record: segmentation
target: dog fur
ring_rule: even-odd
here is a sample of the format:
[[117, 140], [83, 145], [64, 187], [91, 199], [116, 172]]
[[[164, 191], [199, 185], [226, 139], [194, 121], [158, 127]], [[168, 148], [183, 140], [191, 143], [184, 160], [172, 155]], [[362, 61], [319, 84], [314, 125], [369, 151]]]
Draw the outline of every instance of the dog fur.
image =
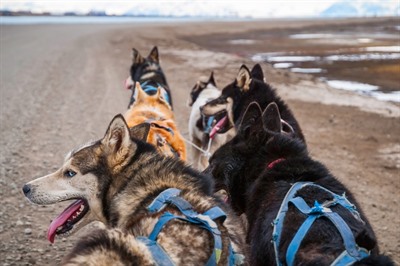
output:
[[[165, 212], [180, 214], [177, 208], [168, 204], [159, 213], [150, 213], [146, 208], [160, 192], [168, 188], [176, 188], [181, 190], [180, 196], [190, 203], [196, 212], [201, 213], [214, 206], [220, 206], [228, 216], [224, 223], [220, 220], [215, 221], [220, 231], [223, 246], [219, 265], [227, 265], [229, 242], [236, 251], [243, 254], [243, 232], [238, 220], [222, 201], [212, 196], [213, 183], [210, 178], [187, 166], [179, 159], [161, 155], [149, 144], [145, 142], [150, 128], [150, 124], [142, 124], [129, 129], [123, 117], [119, 114], [111, 122], [104, 137], [69, 153], [60, 169], [53, 173], [27, 183], [23, 189], [25, 195], [31, 202], [42, 205], [51, 204], [74, 199], [84, 206], [85, 214], [77, 221], [73, 218], [73, 227], [69, 226], [69, 231], [57, 236], [67, 236], [94, 221], [101, 221], [108, 229], [99, 231], [94, 235], [81, 240], [64, 262], [68, 265], [75, 265], [83, 263], [87, 265], [98, 265], [100, 259], [104, 259], [104, 263], [110, 265], [154, 265], [153, 261], [146, 247], [137, 242], [133, 237], [149, 235], [158, 219]], [[198, 226], [178, 220], [171, 220], [162, 230], [157, 240], [176, 265], [198, 265], [205, 264], [212, 252], [215, 243], [210, 233]], [[61, 225], [62, 229], [68, 222], [64, 216], [65, 222]]]
[[139, 83], [137, 81], [135, 90], [137, 94], [136, 100], [130, 107], [124, 116], [130, 128], [131, 127], [144, 123], [149, 123], [152, 125], [148, 137], [147, 142], [155, 146], [163, 154], [171, 156], [177, 156], [183, 160], [187, 159], [185, 142], [176, 125], [173, 112], [168, 104], [163, 97], [160, 88], [155, 95], [149, 95], [143, 91]]
[[206, 116], [228, 116], [227, 123], [219, 131], [220, 134], [225, 132], [234, 126], [237, 128], [239, 123], [242, 119], [244, 112], [249, 104], [254, 101], [258, 103], [262, 109], [266, 108], [269, 103], [274, 102], [276, 103], [281, 111], [281, 115], [284, 123], [284, 130], [288, 132], [294, 132], [295, 136], [306, 142], [299, 125], [293, 114], [289, 108], [270, 86], [266, 83], [262, 69], [260, 65], [256, 64], [251, 71], [244, 65], [242, 65], [234, 81], [223, 89], [221, 95], [217, 98], [209, 102], [202, 107], [201, 112]]
[[[371, 226], [351, 192], [330, 173], [326, 167], [309, 157], [305, 143], [282, 130], [282, 124], [278, 106], [274, 103], [269, 104], [263, 113], [258, 103], [251, 103], [244, 115], [236, 136], [230, 141], [217, 150], [210, 160], [210, 165], [204, 172], [213, 175], [217, 188], [222, 188], [228, 191], [230, 204], [237, 214], [245, 213], [248, 219], [247, 241], [250, 245], [250, 265], [275, 265], [275, 254], [272, 242], [273, 221], [287, 192], [294, 182], [311, 181], [339, 195], [345, 194], [349, 201], [356, 206], [364, 222], [357, 220], [343, 206], [330, 207], [344, 219], [351, 229], [359, 246], [371, 250], [371, 256], [358, 261], [353, 265], [393, 265], [389, 257], [379, 255], [376, 238]], [[335, 226], [325, 219], [317, 219], [314, 223], [302, 242], [295, 259], [295, 265], [330, 265], [341, 252], [345, 250], [341, 236]], [[284, 220], [279, 251], [281, 261], [285, 264], [285, 254], [291, 240], [298, 229], [305, 219], [304, 215], [291, 205]], [[318, 188], [312, 187], [306, 187], [298, 190], [297, 195], [303, 197], [307, 204], [312, 206], [315, 200], [322, 202], [332, 199], [331, 195]], [[266, 167], [272, 162], [276, 162], [272, 168]], [[275, 161], [282, 158], [285, 160]]]
[[[161, 87], [162, 93], [171, 107], [173, 109], [171, 92], [168, 85], [166, 77], [161, 67], [160, 63], [159, 54], [157, 46], [154, 46], [147, 57], [145, 59], [134, 47], [132, 50], [132, 64], [130, 68], [130, 74], [125, 83], [125, 88], [132, 90], [132, 92], [128, 108], [133, 104], [136, 99], [135, 87], [135, 83], [137, 82], [142, 84], [146, 82], [154, 87]], [[148, 94], [152, 95], [156, 93], [155, 91], [149, 91]]]
[[[219, 97], [222, 92], [217, 88], [213, 72], [211, 72], [210, 78], [202, 77], [196, 82], [195, 86], [191, 89], [190, 97], [187, 104], [192, 107], [188, 124], [189, 128], [189, 136], [192, 143], [206, 151], [208, 148], [210, 138], [208, 133], [204, 132], [203, 117], [200, 111], [200, 107], [210, 101]], [[233, 137], [235, 129], [233, 128], [224, 134], [219, 134], [215, 135], [211, 143], [209, 153], [212, 154], [223, 144]], [[203, 154], [196, 148], [191, 148], [192, 159], [194, 162], [194, 167], [200, 170], [204, 170], [208, 165], [208, 157]]]

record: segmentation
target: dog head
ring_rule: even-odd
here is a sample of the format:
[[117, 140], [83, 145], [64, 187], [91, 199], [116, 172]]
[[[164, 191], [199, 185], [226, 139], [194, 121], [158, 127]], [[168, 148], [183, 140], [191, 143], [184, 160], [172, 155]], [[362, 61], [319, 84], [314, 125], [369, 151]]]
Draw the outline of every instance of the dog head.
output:
[[221, 96], [211, 101], [204, 105], [201, 109], [202, 114], [208, 117], [213, 116], [219, 121], [224, 120], [224, 123], [220, 123], [220, 127], [217, 133], [224, 133], [234, 126], [236, 121], [241, 113], [238, 110], [238, 106], [243, 97], [246, 97], [246, 95], [251, 88], [253, 83], [253, 79], [262, 80], [264, 79], [261, 67], [258, 63], [253, 68], [251, 72], [245, 65], [242, 65], [237, 75], [235, 80], [230, 84], [225, 87], [222, 91]]
[[[47, 236], [50, 242], [53, 242], [56, 235], [61, 236], [67, 236], [93, 221], [99, 221], [107, 224], [107, 213], [104, 205], [108, 204], [110, 197], [118, 187], [122, 185], [125, 180], [115, 178], [124, 168], [129, 163], [129, 159], [136, 153], [141, 146], [146, 145], [142, 141], [147, 138], [150, 126], [145, 124], [129, 129], [122, 115], [118, 115], [111, 122], [104, 137], [98, 141], [92, 142], [78, 149], [71, 151], [66, 157], [63, 164], [56, 172], [34, 180], [24, 185], [23, 190], [26, 197], [33, 203], [43, 205], [53, 204], [65, 201], [73, 200], [73, 203], [66, 208], [59, 216], [52, 221], [48, 230]], [[147, 145], [148, 150], [152, 148]]]
[[190, 95], [190, 97], [188, 101], [188, 106], [192, 106], [193, 104], [197, 99], [200, 94], [204, 89], [209, 88], [217, 89], [216, 83], [215, 81], [213, 72], [211, 72], [210, 77], [206, 78], [207, 77], [202, 77], [197, 81], [195, 85], [192, 89]]
[[128, 110], [125, 114], [125, 117], [129, 127], [133, 127], [142, 123], [149, 123], [151, 127], [147, 140], [147, 142], [155, 146], [160, 153], [168, 156], [175, 157], [177, 156], [184, 160], [186, 159], [186, 150], [181, 136], [174, 121], [174, 114], [170, 106], [166, 101], [164, 97], [163, 89], [160, 87], [155, 95], [149, 95], [145, 92], [144, 92], [139, 83], [136, 83], [136, 97], [137, 99]]
[[147, 80], [152, 80], [161, 84], [166, 85], [167, 83], [165, 75], [164, 75], [160, 65], [159, 55], [157, 46], [155, 46], [150, 52], [146, 58], [141, 55], [138, 50], [132, 47], [132, 64], [130, 68], [130, 76], [126, 79], [125, 86], [128, 89], [134, 89], [134, 82], [141, 82]]
[[280, 114], [276, 103], [270, 103], [263, 113], [260, 107], [255, 101], [247, 107], [240, 124], [236, 136], [217, 150], [210, 159], [208, 168], [204, 172], [214, 177], [216, 191], [223, 189], [227, 191], [229, 200], [233, 208], [238, 214], [242, 214], [245, 210], [246, 192], [249, 186], [251, 186], [255, 179], [266, 167], [269, 161], [271, 161], [277, 156], [272, 154], [277, 151], [269, 151], [270, 147], [275, 147], [274, 139], [278, 138], [289, 139], [293, 139], [293, 132], [291, 128], [286, 128], [286, 122], [281, 120]]

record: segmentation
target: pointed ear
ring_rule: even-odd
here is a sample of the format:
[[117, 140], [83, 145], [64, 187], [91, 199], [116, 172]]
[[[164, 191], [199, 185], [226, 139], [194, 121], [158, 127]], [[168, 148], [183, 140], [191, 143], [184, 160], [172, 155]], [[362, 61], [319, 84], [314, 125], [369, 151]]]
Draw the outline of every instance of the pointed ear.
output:
[[264, 130], [269, 131], [271, 131], [277, 133], [281, 133], [282, 129], [281, 117], [280, 114], [279, 109], [276, 103], [272, 102], [267, 106], [262, 115], [263, 126]]
[[156, 91], [155, 97], [158, 99], [162, 99], [162, 89], [159, 85], [157, 88], [157, 93]]
[[255, 79], [257, 79], [263, 81], [264, 79], [263, 71], [260, 65], [261, 64], [258, 64], [254, 65], [254, 66], [251, 71], [251, 77]]
[[107, 147], [107, 150], [113, 154], [125, 154], [127, 150], [131, 145], [129, 130], [125, 120], [121, 114], [115, 116], [111, 122], [108, 128], [106, 133], [101, 142]]
[[216, 87], [216, 83], [214, 77], [214, 72], [212, 71], [210, 75], [209, 79], [207, 83], [210, 84], [211, 84]]
[[262, 111], [258, 103], [256, 102], [251, 102], [246, 109], [238, 129], [238, 133], [236, 134], [239, 134], [247, 138], [250, 134], [251, 129], [254, 127], [258, 118], [261, 117]]
[[132, 60], [134, 64], [140, 64], [144, 62], [144, 59], [140, 54], [135, 48], [132, 48]]
[[150, 129], [151, 125], [148, 123], [143, 123], [130, 128], [130, 137], [133, 138], [146, 142]]
[[250, 88], [251, 79], [251, 75], [249, 69], [244, 65], [242, 65], [237, 75], [236, 80], [236, 85], [240, 88], [245, 91], [248, 91]]
[[135, 91], [136, 101], [134, 102], [140, 102], [144, 101], [146, 97], [148, 97], [147, 93], [143, 90], [139, 82], [136, 82], [135, 87]]
[[159, 55], [157, 46], [154, 46], [150, 53], [149, 52], [149, 56], [148, 57], [157, 63], [159, 63]]

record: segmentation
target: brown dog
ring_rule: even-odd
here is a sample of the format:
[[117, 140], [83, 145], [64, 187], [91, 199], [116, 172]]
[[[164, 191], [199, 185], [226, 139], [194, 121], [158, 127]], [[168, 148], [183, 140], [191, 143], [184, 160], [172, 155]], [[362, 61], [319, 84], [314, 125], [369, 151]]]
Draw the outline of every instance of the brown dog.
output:
[[185, 161], [186, 159], [186, 149], [183, 137], [179, 132], [176, 125], [173, 112], [170, 106], [161, 94], [162, 90], [160, 87], [155, 95], [149, 95], [143, 90], [138, 82], [136, 84], [136, 100], [130, 107], [124, 116], [130, 128], [143, 123], [150, 123], [151, 125], [150, 131], [148, 135], [147, 142], [157, 147], [157, 150], [163, 154], [170, 156], [176, 156]]

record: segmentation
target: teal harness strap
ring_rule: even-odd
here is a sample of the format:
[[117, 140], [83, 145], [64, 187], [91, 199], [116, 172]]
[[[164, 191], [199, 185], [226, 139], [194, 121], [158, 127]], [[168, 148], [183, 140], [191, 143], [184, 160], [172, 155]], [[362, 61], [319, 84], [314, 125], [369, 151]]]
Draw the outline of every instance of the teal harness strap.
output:
[[209, 134], [210, 133], [212, 129], [212, 125], [214, 121], [214, 116], [211, 116], [207, 118], [203, 116], [203, 124], [204, 128], [203, 132], [206, 134]]
[[[143, 90], [148, 94], [151, 92], [157, 92], [159, 86], [160, 87], [164, 87], [161, 84], [157, 83], [158, 88], [149, 84], [149, 81], [144, 81], [146, 82], [140, 83], [140, 84]], [[163, 95], [163, 96], [167, 102], [171, 105], [170, 99], [168, 94], [166, 91]]]
[[[290, 203], [294, 204], [297, 209], [308, 216], [296, 233], [289, 245], [286, 254], [286, 263], [290, 266], [294, 264], [295, 257], [302, 241], [315, 220], [321, 217], [326, 217], [333, 223], [340, 233], [344, 243], [345, 251], [330, 265], [335, 266], [350, 265], [357, 261], [369, 256], [369, 252], [363, 248], [357, 246], [353, 233], [347, 224], [340, 215], [332, 211], [329, 207], [339, 204], [347, 209], [358, 220], [362, 222], [359, 214], [356, 210], [355, 206], [348, 201], [344, 194], [340, 196], [320, 186], [310, 182], [300, 182], [293, 185], [286, 195], [282, 203], [281, 207], [273, 224], [274, 227], [272, 240], [274, 245], [277, 266], [283, 265], [279, 258], [279, 252], [280, 236], [282, 229], [284, 218]], [[333, 196], [333, 200], [320, 205], [316, 200], [313, 207], [309, 207], [302, 197], [294, 197], [297, 191], [305, 186], [315, 186], [329, 193]]]
[[[159, 194], [147, 208], [152, 213], [160, 212], [167, 204], [171, 204], [178, 208], [183, 215], [177, 215], [167, 212], [164, 213], [159, 219], [153, 229], [148, 238], [151, 243], [155, 243], [159, 234], [165, 225], [171, 220], [176, 219], [197, 225], [202, 228], [212, 233], [214, 240], [214, 245], [213, 252], [206, 264], [208, 266], [217, 265], [220, 259], [222, 251], [222, 244], [221, 233], [219, 230], [217, 224], [213, 221], [221, 218], [222, 222], [226, 219], [225, 213], [218, 207], [214, 207], [201, 214], [194, 211], [192, 205], [182, 198], [178, 196], [180, 192], [180, 189], [170, 188]], [[230, 246], [229, 248], [230, 254], [229, 265], [235, 265], [236, 261], [235, 258], [242, 258], [234, 253]], [[169, 255], [160, 253], [159, 249], [153, 249], [152, 252], [157, 252], [156, 257], [168, 256]]]
[[[354, 236], [351, 230], [347, 224], [340, 215], [334, 212], [329, 208], [327, 208], [317, 202], [314, 203], [314, 207], [310, 208], [306, 203], [303, 198], [297, 197], [289, 201], [292, 203], [304, 214], [308, 215], [308, 217], [301, 226], [292, 240], [288, 248], [286, 255], [286, 261], [288, 265], [293, 265], [296, 254], [300, 246], [303, 239], [313, 223], [317, 219], [323, 216], [327, 217], [336, 227], [341, 235], [344, 243], [347, 254], [353, 258], [353, 263], [369, 255], [369, 254], [364, 252], [364, 249], [359, 248], [356, 244]], [[340, 261], [336, 262], [340, 264]], [[331, 265], [337, 265], [336, 263]]]
[[276, 263], [278, 266], [282, 265], [279, 259], [279, 248], [281, 233], [283, 225], [283, 221], [287, 211], [288, 211], [288, 201], [292, 198], [293, 198], [296, 192], [304, 186], [308, 184], [308, 182], [297, 182], [290, 188], [285, 197], [282, 203], [278, 212], [277, 216], [273, 222], [273, 231], [272, 240], [274, 247], [275, 253]]
[[162, 247], [154, 240], [144, 237], [136, 237], [136, 239], [146, 245], [147, 247], [150, 251], [154, 260], [156, 261], [158, 266], [174, 266], [174, 263]]

